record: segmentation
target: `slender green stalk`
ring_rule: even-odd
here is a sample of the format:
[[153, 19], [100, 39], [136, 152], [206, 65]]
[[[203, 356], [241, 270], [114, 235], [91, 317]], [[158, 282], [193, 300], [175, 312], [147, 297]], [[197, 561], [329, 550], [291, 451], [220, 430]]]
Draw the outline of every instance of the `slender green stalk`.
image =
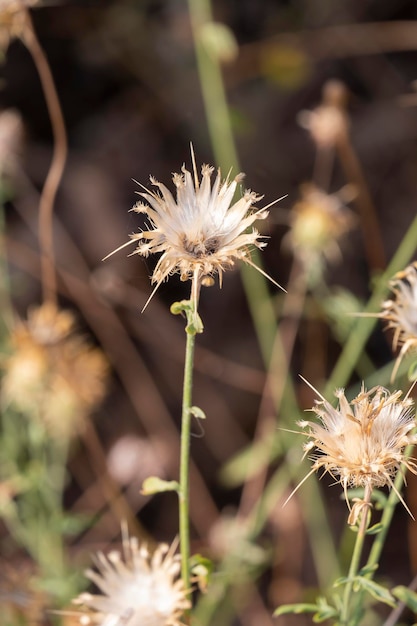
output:
[[201, 35], [203, 27], [213, 20], [210, 0], [188, 0], [189, 11], [202, 93], [210, 137], [214, 152], [216, 162], [223, 168], [232, 168], [238, 171], [238, 161], [224, 86], [219, 61], [209, 54], [203, 43]]
[[[189, 10], [195, 46], [198, 69], [206, 116], [210, 137], [217, 163], [227, 172], [231, 167], [236, 171], [240, 170], [225, 89], [219, 60], [205, 49], [201, 36], [204, 26], [213, 20], [210, 0], [188, 0]], [[266, 367], [270, 365], [272, 350], [277, 331], [275, 307], [270, 295], [266, 280], [253, 271], [253, 268], [242, 265], [241, 276], [263, 359]], [[331, 567], [332, 571], [338, 569], [329, 532], [318, 535], [323, 541], [316, 552], [333, 554]], [[290, 405], [296, 407], [295, 392], [291, 377], [287, 375], [284, 394]], [[315, 507], [316, 518], [314, 526], [322, 529], [327, 526], [323, 507]], [[255, 249], [252, 254], [252, 260], [258, 267], [262, 267], [261, 255]], [[202, 609], [201, 614], [201, 623], [208, 623], [209, 619]], [[323, 560], [323, 568], [317, 563], [318, 569], [322, 571], [322, 579], [327, 578], [324, 573], [325, 564]], [[318, 489], [315, 497], [321, 497]], [[211, 600], [206, 597], [199, 601], [204, 604], [204, 599]], [[316, 535], [311, 527], [311, 536]], [[262, 498], [258, 505], [262, 507]], [[223, 571], [227, 570], [226, 562]], [[296, 414], [295, 408], [291, 413]], [[327, 550], [323, 549], [327, 543]], [[212, 606], [212, 613], [216, 609]], [[261, 525], [255, 524], [258, 529]]]
[[365, 489], [364, 500], [364, 507], [362, 511], [360, 523], [358, 530], [350, 564], [348, 576], [348, 581], [346, 584], [344, 591], [341, 618], [341, 626], [348, 626], [349, 623], [353, 623], [350, 621], [352, 602], [352, 595], [355, 577], [358, 573], [360, 566], [360, 562], [364, 544], [366, 533], [369, 523], [369, 506], [372, 490], [368, 485]]
[[[335, 388], [342, 387], [346, 384], [355, 367], [357, 362], [372, 331], [377, 322], [378, 318], [374, 317], [359, 318], [355, 329], [351, 333], [337, 362], [323, 394], [325, 397], [331, 394]], [[396, 272], [405, 267], [410, 260], [415, 251], [417, 236], [417, 216], [411, 224], [386, 270], [383, 275], [379, 278], [373, 293], [365, 309], [365, 313], [372, 313], [379, 309], [382, 301], [385, 297], [389, 290], [389, 280]]]
[[190, 540], [189, 517], [189, 472], [190, 450], [191, 406], [192, 398], [193, 368], [196, 331], [191, 327], [191, 322], [190, 318], [195, 316], [195, 311], [187, 314], [189, 324], [186, 331], [186, 344], [183, 389], [181, 435], [180, 474], [179, 507], [180, 545], [182, 564], [182, 577], [186, 591], [190, 591]]

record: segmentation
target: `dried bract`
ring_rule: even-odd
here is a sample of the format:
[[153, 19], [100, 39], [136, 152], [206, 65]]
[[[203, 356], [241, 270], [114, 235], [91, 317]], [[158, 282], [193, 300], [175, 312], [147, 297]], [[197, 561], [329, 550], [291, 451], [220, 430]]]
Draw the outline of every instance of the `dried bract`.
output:
[[[314, 462], [310, 474], [323, 468], [343, 486], [348, 505], [347, 487], [364, 487], [369, 490], [387, 485], [395, 489], [393, 480], [399, 468], [405, 468], [417, 474], [417, 466], [414, 460], [405, 455], [405, 447], [417, 442], [417, 436], [412, 432], [416, 425], [413, 401], [407, 397], [401, 400], [401, 390], [391, 394], [386, 388], [379, 386], [367, 391], [363, 388], [356, 398], [349, 403], [342, 389], [335, 392], [339, 405], [335, 408], [321, 396], [312, 409], [320, 419], [321, 423], [303, 419], [298, 425], [307, 430], [307, 435], [310, 439], [304, 446], [305, 453], [309, 454], [314, 448], [318, 451], [311, 457]], [[397, 493], [404, 505], [401, 495]], [[355, 506], [361, 506], [359, 501]]]
[[100, 552], [96, 557], [95, 562], [98, 571], [87, 570], [86, 575], [103, 593], [95, 595], [83, 593], [72, 602], [82, 607], [79, 616], [79, 623], [83, 625], [118, 626], [181, 626], [180, 618], [184, 611], [190, 607], [182, 580], [178, 578], [180, 570], [180, 555], [173, 555], [173, 549], [164, 544], [160, 544], [152, 555], [145, 545], [140, 545], [134, 537], [124, 541], [123, 557], [118, 550], [110, 552], [107, 556]]

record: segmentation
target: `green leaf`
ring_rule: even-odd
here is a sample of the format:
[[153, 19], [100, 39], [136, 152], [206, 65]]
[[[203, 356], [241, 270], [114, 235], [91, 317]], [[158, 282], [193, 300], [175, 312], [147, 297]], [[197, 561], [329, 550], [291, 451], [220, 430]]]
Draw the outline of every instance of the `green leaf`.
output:
[[396, 597], [402, 602], [406, 604], [406, 605], [412, 612], [417, 613], [417, 593], [404, 586], [397, 586], [392, 589], [392, 594]]
[[197, 418], [198, 419], [206, 419], [206, 415], [203, 410], [199, 407], [195, 406], [191, 406], [193, 407], [190, 407], [190, 414]]
[[367, 529], [366, 534], [371, 535], [375, 535], [379, 533], [385, 527], [379, 522]]
[[187, 323], [186, 330], [187, 334], [196, 335], [194, 334], [202, 333], [204, 329], [204, 326], [201, 319], [199, 315], [194, 308], [194, 303], [190, 300], [184, 300], [175, 302], [171, 305], [170, 310], [172, 314], [177, 315], [185, 313], [187, 318]]
[[141, 491], [142, 495], [151, 495], [164, 492], [171, 491], [175, 491], [179, 494], [180, 486], [177, 481], [167, 481], [155, 476], [152, 476], [145, 479], [142, 485]]
[[379, 564], [373, 564], [369, 565], [367, 564], [362, 568], [361, 568], [358, 575], [361, 577], [364, 576], [368, 576], [375, 573], [379, 566]]
[[318, 598], [317, 604], [303, 603], [284, 605], [282, 605], [275, 610], [273, 614], [274, 616], [278, 616], [286, 614], [291, 614], [314, 613], [313, 620], [315, 623], [319, 623], [338, 615], [338, 611], [334, 607], [330, 606], [324, 598]]
[[200, 591], [205, 592], [210, 582], [211, 577], [214, 567], [213, 562], [209, 559], [199, 554], [194, 554], [190, 559], [190, 570], [193, 577], [195, 577]]
[[204, 326], [200, 316], [194, 312], [187, 315], [188, 323], [185, 329], [186, 333], [192, 335], [198, 334], [203, 332]]
[[181, 300], [183, 301], [178, 301], [173, 303], [170, 308], [170, 312], [174, 315], [177, 315], [190, 312], [193, 308], [192, 303], [190, 300]]
[[386, 604], [394, 608], [396, 605], [395, 600], [389, 590], [375, 582], [366, 578], [358, 577], [358, 581], [363, 588], [371, 595], [377, 600]]
[[408, 378], [409, 382], [414, 382], [417, 378], [417, 361], [413, 361], [409, 367], [408, 372]]
[[280, 605], [273, 613], [273, 617], [280, 616], [286, 614], [293, 614], [312, 613], [316, 612], [319, 608], [317, 604], [300, 603], [296, 604]]

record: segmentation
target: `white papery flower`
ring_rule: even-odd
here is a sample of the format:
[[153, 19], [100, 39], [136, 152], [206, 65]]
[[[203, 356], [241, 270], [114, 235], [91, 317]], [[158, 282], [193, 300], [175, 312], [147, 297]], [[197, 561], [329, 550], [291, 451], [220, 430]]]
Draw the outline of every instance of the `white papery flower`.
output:
[[150, 204], [138, 203], [131, 210], [146, 214], [149, 220], [149, 228], [130, 236], [131, 240], [118, 248], [112, 254], [133, 242], [138, 243], [134, 253], [146, 257], [152, 253], [162, 253], [153, 273], [151, 280], [156, 286], [146, 305], [167, 276], [178, 272], [182, 281], [192, 279], [192, 300], [196, 306], [201, 285], [209, 285], [213, 283], [212, 275], [218, 274], [221, 285], [223, 271], [232, 268], [236, 260], [241, 260], [254, 267], [279, 287], [276, 283], [251, 261], [250, 253], [252, 246], [263, 248], [266, 244], [255, 227], [248, 231], [257, 219], [266, 219], [269, 207], [254, 210], [252, 205], [263, 197], [247, 189], [239, 200], [232, 203], [237, 186], [243, 178], [243, 174], [239, 174], [231, 181], [227, 178], [222, 182], [220, 169], [212, 185], [211, 178], [214, 168], [207, 165], [202, 166], [200, 181], [197, 174], [193, 151], [192, 153], [194, 175], [183, 166], [182, 173], [173, 175], [173, 182], [176, 188], [176, 200], [165, 185], [151, 177], [151, 183], [159, 189], [156, 193], [145, 188], [140, 194]]
[[417, 263], [413, 263], [403, 270], [397, 273], [390, 282], [390, 285], [393, 293], [393, 297], [385, 301], [382, 305], [382, 312], [376, 316], [382, 319], [388, 321], [387, 328], [394, 330], [393, 341], [393, 349], [395, 350], [401, 346], [394, 368], [392, 375], [392, 379], [394, 379], [399, 366], [402, 360], [407, 353], [417, 349]]
[[[393, 480], [398, 470], [403, 467], [417, 474], [417, 463], [404, 454], [406, 447], [417, 442], [417, 435], [413, 433], [416, 423], [412, 400], [407, 396], [401, 401], [401, 391], [391, 393], [380, 385], [368, 391], [364, 389], [349, 403], [342, 389], [336, 391], [335, 395], [338, 399], [338, 407], [334, 407], [326, 400], [310, 385], [320, 398], [311, 410], [320, 418], [320, 423], [309, 420], [301, 420], [298, 425], [307, 430], [308, 441], [304, 446], [305, 455], [310, 454], [313, 449], [317, 451], [310, 457], [313, 462], [312, 469], [302, 482], [312, 473], [323, 469], [342, 485], [348, 506], [350, 507], [347, 492], [348, 487], [363, 487], [369, 490], [387, 485], [395, 490]], [[357, 510], [363, 503], [358, 500], [351, 512], [350, 520], [357, 520]], [[409, 512], [400, 494], [396, 494]]]
[[180, 626], [182, 613], [191, 606], [182, 582], [179, 577], [180, 569], [180, 556], [173, 554], [174, 548], [161, 543], [151, 555], [147, 547], [133, 538], [125, 540], [123, 547], [123, 555], [118, 551], [113, 551], [106, 555], [98, 553], [94, 559], [97, 570], [87, 570], [86, 575], [98, 588], [103, 593], [97, 594], [83, 593], [72, 602], [81, 606], [81, 612], [76, 614], [79, 618], [79, 623], [84, 626], [94, 625], [105, 626]]

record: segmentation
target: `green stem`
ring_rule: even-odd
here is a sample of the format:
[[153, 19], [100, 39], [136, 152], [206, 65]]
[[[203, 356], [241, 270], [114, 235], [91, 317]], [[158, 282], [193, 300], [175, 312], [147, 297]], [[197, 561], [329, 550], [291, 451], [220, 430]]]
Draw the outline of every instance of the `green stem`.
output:
[[[359, 571], [360, 563], [364, 542], [369, 521], [369, 507], [365, 506], [361, 515], [360, 525], [358, 530], [350, 564], [348, 576], [348, 581], [345, 587], [341, 615], [341, 626], [348, 626], [351, 622], [349, 621], [351, 605], [352, 605], [352, 595], [354, 583], [354, 579]], [[364, 501], [365, 505], [369, 505], [371, 498], [372, 489], [368, 486], [365, 488]], [[354, 622], [356, 625], [357, 621]], [[359, 611], [355, 614], [357, 615]]]
[[201, 34], [203, 27], [213, 20], [210, 0], [188, 0], [189, 11], [194, 41], [198, 69], [203, 99], [211, 142], [217, 164], [227, 171], [231, 168], [238, 171], [238, 161], [224, 85], [219, 61], [209, 54], [202, 41]]
[[181, 433], [180, 474], [179, 507], [180, 545], [182, 564], [182, 577], [186, 591], [189, 592], [190, 588], [190, 571], [189, 567], [190, 557], [190, 539], [189, 516], [189, 471], [190, 449], [191, 408], [192, 396], [193, 370], [195, 339], [195, 332], [190, 328], [194, 314], [187, 313], [188, 323], [185, 357], [183, 391]]
[[[371, 333], [378, 320], [377, 317], [366, 317], [364, 318], [359, 318], [356, 326], [351, 333], [335, 366], [330, 379], [323, 394], [325, 397], [331, 394], [335, 388], [342, 387], [346, 384], [354, 369], [358, 360]], [[379, 309], [382, 301], [386, 296], [389, 290], [389, 279], [398, 271], [404, 268], [410, 260], [415, 251], [416, 240], [417, 236], [417, 216], [411, 224], [386, 270], [378, 279], [376, 286], [370, 299], [365, 309], [365, 313], [372, 313]]]

